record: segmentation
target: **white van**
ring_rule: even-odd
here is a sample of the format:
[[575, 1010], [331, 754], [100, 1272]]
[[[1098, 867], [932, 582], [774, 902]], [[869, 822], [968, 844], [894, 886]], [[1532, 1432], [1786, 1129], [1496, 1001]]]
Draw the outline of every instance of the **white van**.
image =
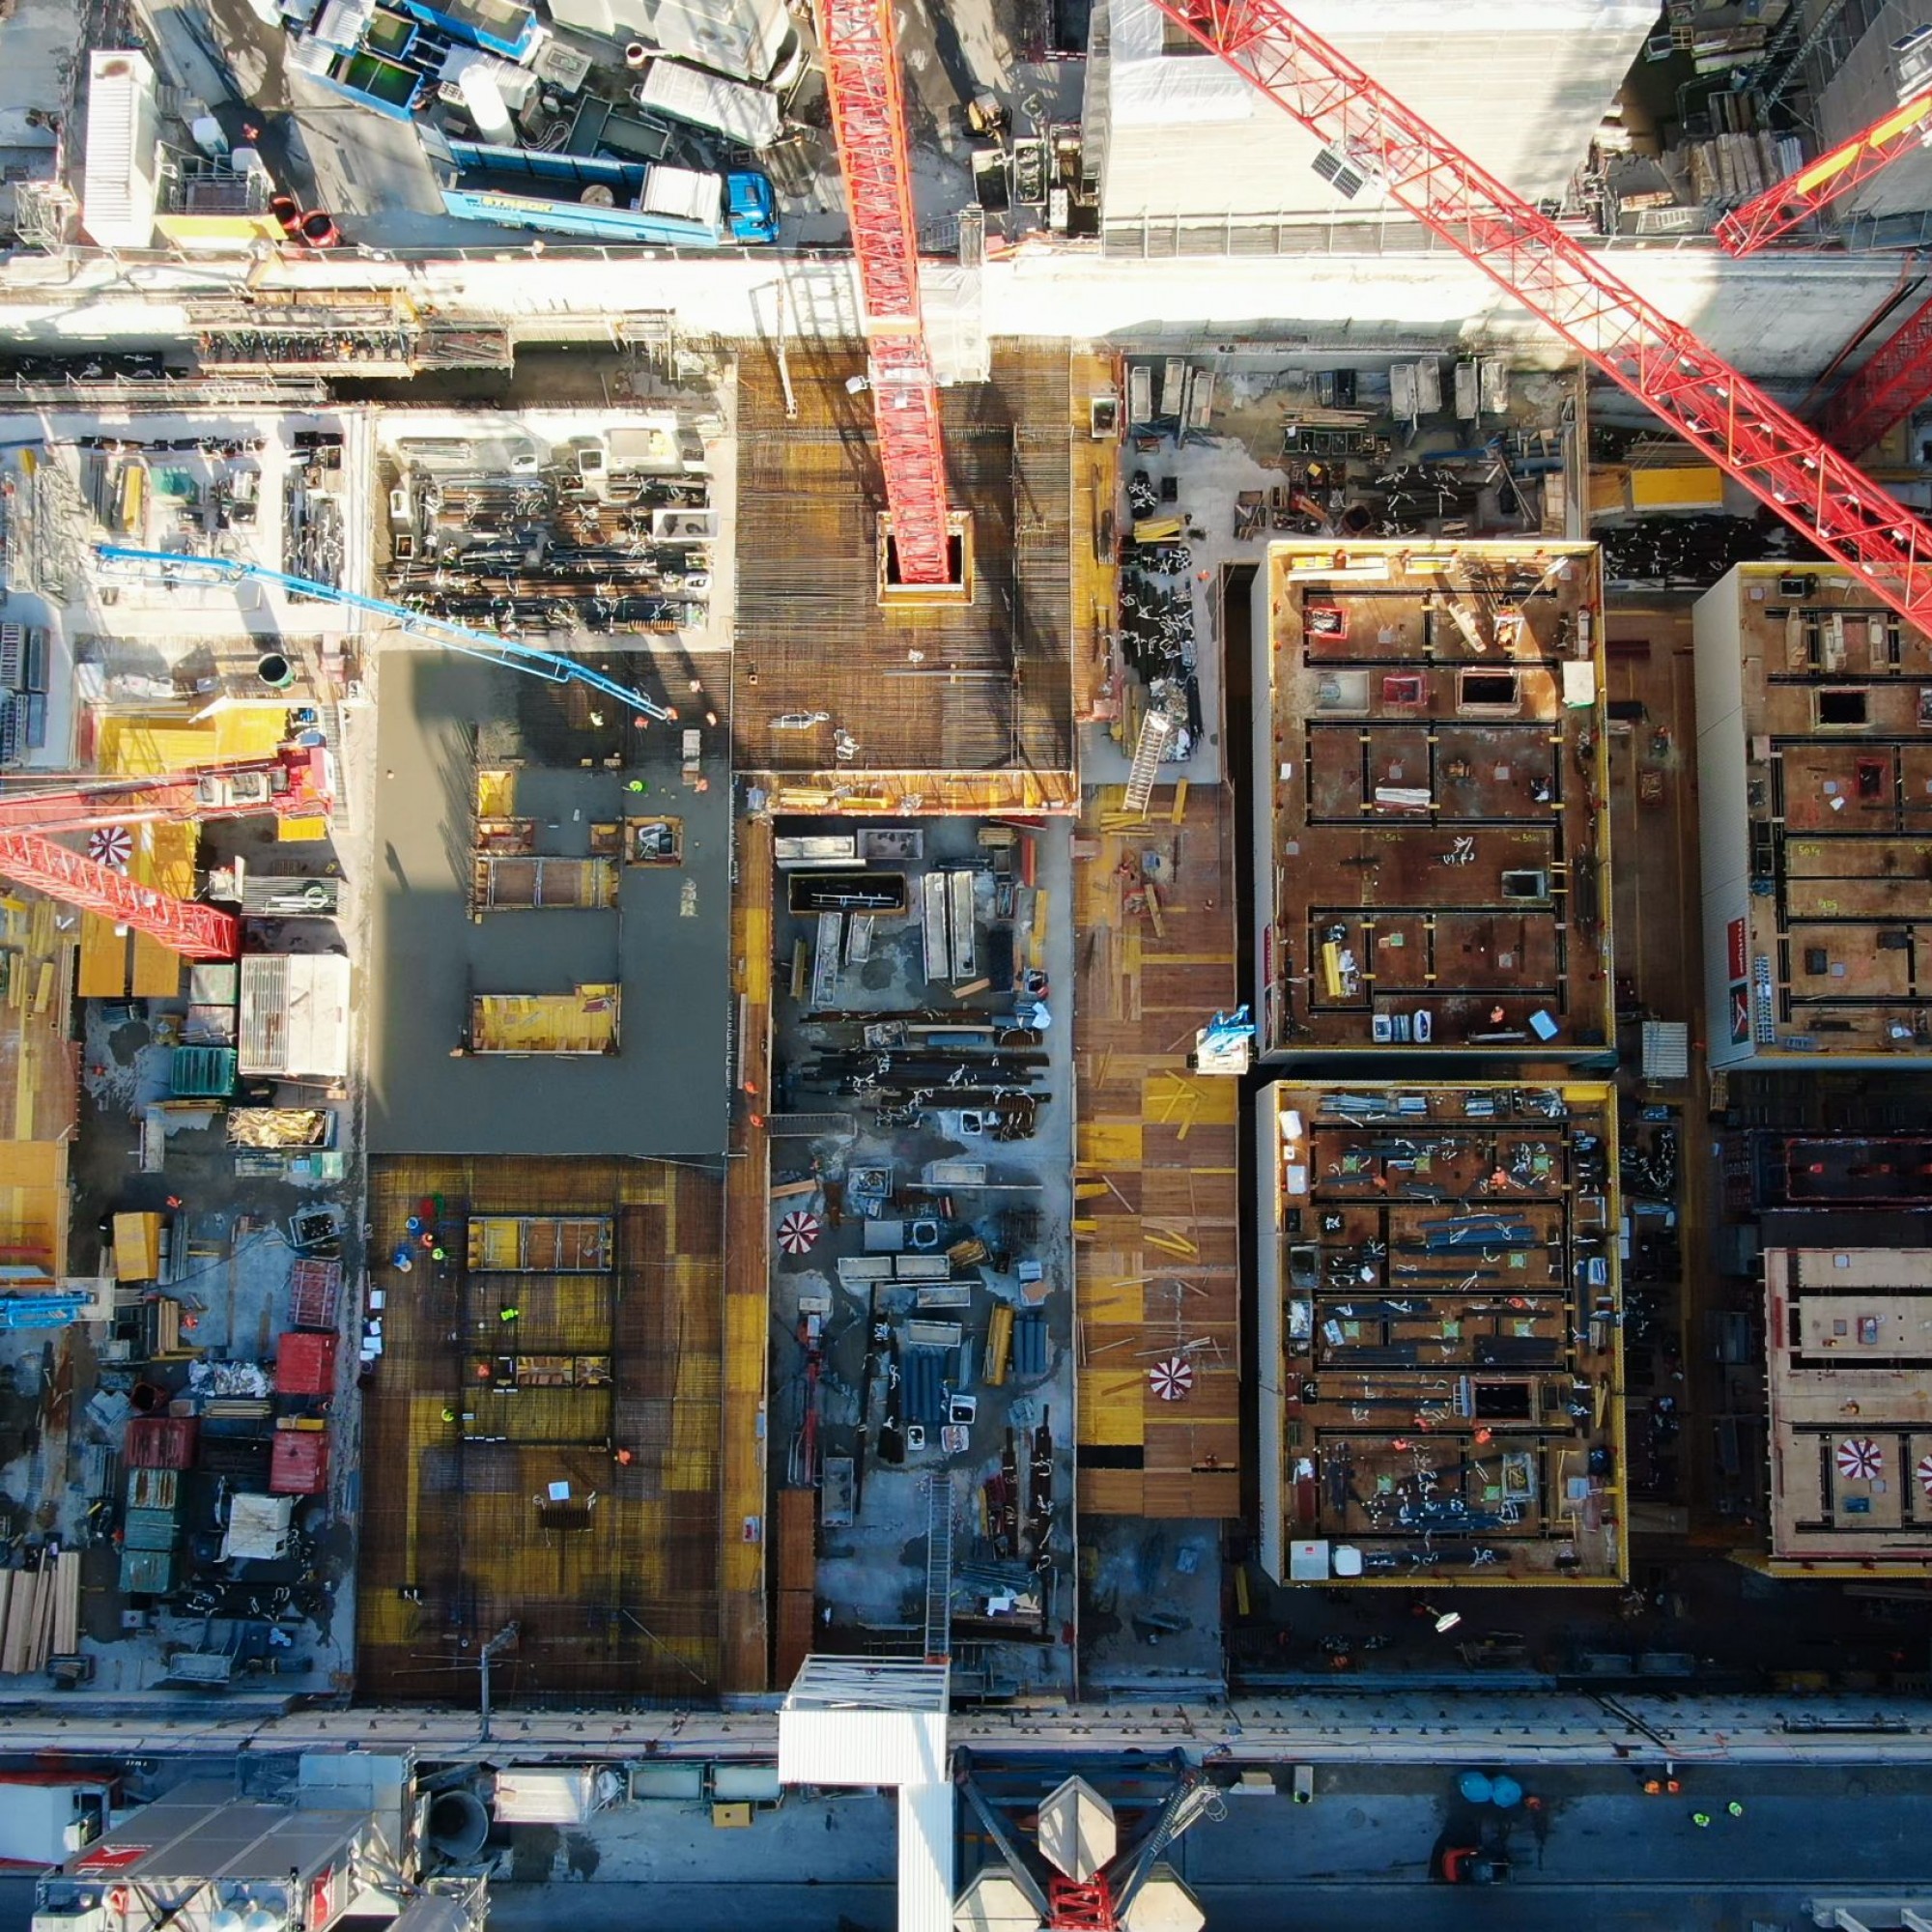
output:
[[674, 60], [654, 57], [649, 63], [643, 80], [633, 91], [633, 99], [646, 110], [718, 133], [738, 145], [753, 150], [767, 148], [778, 140], [782, 124], [777, 97], [766, 90], [733, 81]]

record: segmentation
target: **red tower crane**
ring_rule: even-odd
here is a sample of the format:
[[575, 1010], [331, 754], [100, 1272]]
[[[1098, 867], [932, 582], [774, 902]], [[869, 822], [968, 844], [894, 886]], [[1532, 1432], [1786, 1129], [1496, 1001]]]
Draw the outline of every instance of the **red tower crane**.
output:
[[191, 959], [231, 959], [240, 952], [241, 923], [231, 914], [139, 883], [112, 866], [58, 843], [51, 835], [137, 822], [190, 822], [220, 815], [310, 815], [327, 810], [330, 801], [326, 755], [320, 749], [291, 748], [270, 759], [220, 761], [173, 774], [149, 777], [81, 776], [53, 787], [0, 792], [0, 874], [59, 900], [130, 926]]
[[1542, 320], [1596, 367], [1868, 585], [1874, 595], [1908, 620], [1932, 630], [1932, 528], [1699, 341], [1604, 267], [1600, 260], [1394, 99], [1354, 63], [1306, 29], [1278, 0], [1154, 0], [1154, 4], [1328, 146], [1319, 171], [1358, 190], [1368, 177]]
[[1857, 458], [1932, 393], [1932, 299], [1918, 307], [1830, 401], [1820, 419], [1820, 431], [1845, 455]]
[[952, 581], [945, 466], [937, 384], [923, 320], [904, 106], [891, 0], [818, 0], [818, 23], [834, 133], [847, 193], [868, 350], [868, 373], [898, 579], [905, 585], [942, 585]]
[[1932, 93], [1894, 108], [1865, 129], [1722, 217], [1715, 230], [1720, 246], [1733, 256], [1747, 256], [1801, 225], [1830, 204], [1845, 196], [1924, 142], [1932, 110]]

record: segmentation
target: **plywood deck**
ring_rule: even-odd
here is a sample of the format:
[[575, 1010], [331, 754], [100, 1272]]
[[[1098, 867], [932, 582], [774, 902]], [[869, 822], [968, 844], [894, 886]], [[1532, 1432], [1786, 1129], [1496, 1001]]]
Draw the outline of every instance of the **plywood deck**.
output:
[[[1173, 1518], [1222, 1518], [1239, 1513], [1239, 1323], [1236, 1083], [1190, 1074], [1185, 1064], [1198, 1026], [1235, 1003], [1233, 804], [1219, 788], [1159, 789], [1144, 825], [1117, 831], [1119, 790], [1089, 792], [1080, 836], [1097, 850], [1075, 867], [1077, 1146], [1076, 1271], [1079, 1322], [1079, 1501], [1083, 1511]], [[1121, 861], [1151, 850], [1163, 854], [1162, 936], [1147, 918], [1124, 911]], [[1148, 1371], [1178, 1352], [1193, 1365], [1193, 1389], [1182, 1402], [1163, 1402], [1154, 1394]]]
[[[426, 1201], [450, 1261], [420, 1259], [407, 1275], [385, 1260], [370, 1277], [386, 1294], [385, 1350], [365, 1398], [358, 1677], [368, 1695], [474, 1701], [476, 1648], [514, 1617], [523, 1634], [497, 1664], [492, 1687], [504, 1700], [647, 1696], [707, 1697], [720, 1688], [719, 1511], [724, 1341], [722, 1175], [651, 1161], [408, 1158], [372, 1162], [370, 1212], [377, 1253], [386, 1258]], [[596, 1276], [469, 1273], [459, 1264], [469, 1212], [611, 1214], [616, 1222], [615, 1266]]]
[[732, 917], [732, 972], [739, 1002], [739, 1084], [725, 1193], [724, 1314], [721, 1508], [724, 1528], [721, 1566], [722, 1686], [726, 1691], [755, 1693], [771, 1688], [765, 1565], [769, 1513], [764, 1428], [769, 1331], [770, 1141], [762, 1125], [761, 1096], [768, 1093], [771, 1061], [773, 833], [769, 819], [745, 820], [738, 830], [738, 878]]
[[1381, 574], [1335, 576], [1329, 554], [1277, 543], [1266, 563], [1273, 862], [1260, 882], [1268, 953], [1261, 1017], [1266, 1044], [1297, 1053], [1603, 1056], [1612, 1044], [1601, 598], [1595, 552], [1497, 544], [1443, 546], [1440, 556], [1399, 546], [1350, 547], [1350, 567]]

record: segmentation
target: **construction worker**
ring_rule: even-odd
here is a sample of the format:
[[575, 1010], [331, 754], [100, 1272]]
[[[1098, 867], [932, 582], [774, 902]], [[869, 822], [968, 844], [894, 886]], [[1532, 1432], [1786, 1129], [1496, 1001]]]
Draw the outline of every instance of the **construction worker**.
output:
[[513, 1305], [499, 1309], [499, 1321], [506, 1323], [512, 1322], [519, 1319], [520, 1312], [518, 1308]]
[[1733, 1818], [1742, 1818], [1745, 1812], [1745, 1808], [1741, 1802], [1732, 1799], [1727, 1805], [1727, 1812]]
[[454, 1423], [457, 1419], [457, 1410], [446, 1406], [441, 1410], [441, 1419], [446, 1423]]
[[1691, 1815], [1691, 1821], [1696, 1828], [1705, 1829], [1711, 1825], [1712, 1819], [1709, 1813], [1701, 1811], [1694, 1811]]
[[648, 791], [648, 783], [640, 779], [633, 779], [627, 782], [626, 789], [630, 793], [641, 795]]

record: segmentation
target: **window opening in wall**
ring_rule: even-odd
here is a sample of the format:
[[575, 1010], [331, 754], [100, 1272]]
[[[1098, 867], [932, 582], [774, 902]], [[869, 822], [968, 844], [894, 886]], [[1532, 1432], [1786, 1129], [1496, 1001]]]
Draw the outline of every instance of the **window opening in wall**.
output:
[[1530, 1388], [1524, 1383], [1479, 1383], [1473, 1389], [1474, 1415], [1478, 1419], [1497, 1421], [1528, 1421], [1532, 1415]]
[[1467, 712], [1515, 712], [1519, 705], [1519, 683], [1516, 671], [1486, 669], [1463, 669], [1459, 675], [1458, 696], [1459, 709]]

